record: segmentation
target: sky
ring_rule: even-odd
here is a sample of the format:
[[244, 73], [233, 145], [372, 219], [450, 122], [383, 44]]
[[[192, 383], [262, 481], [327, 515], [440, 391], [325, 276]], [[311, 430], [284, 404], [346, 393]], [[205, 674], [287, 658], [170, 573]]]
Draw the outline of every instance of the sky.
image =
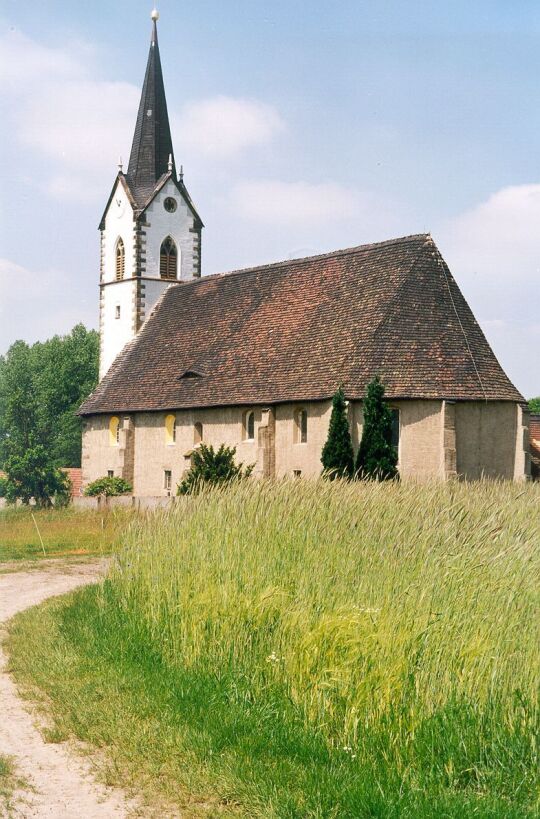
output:
[[[200, 0], [196, 3], [161, 0], [157, 28], [177, 165], [183, 164], [186, 184], [205, 224], [202, 246], [203, 273], [214, 273], [422, 232], [431, 232], [505, 370], [526, 397], [540, 394], [540, 10], [539, 2], [486, 0], [444, 2], [373, 0]], [[150, 39], [152, 4], [138, 0], [80, 3], [57, 0], [21, 0], [19, 4], [0, 3], [0, 355], [18, 338], [31, 342], [69, 331], [77, 321], [96, 328], [98, 315], [99, 245], [98, 225], [122, 156], [127, 165]]]

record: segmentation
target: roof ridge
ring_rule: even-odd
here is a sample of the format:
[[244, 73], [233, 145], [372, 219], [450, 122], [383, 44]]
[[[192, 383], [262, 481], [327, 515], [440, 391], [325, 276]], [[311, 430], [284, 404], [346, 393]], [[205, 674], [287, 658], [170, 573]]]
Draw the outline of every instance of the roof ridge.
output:
[[433, 241], [430, 233], [423, 233], [421, 234], [413, 234], [373, 243], [354, 246], [311, 256], [307, 256], [294, 259], [287, 259], [263, 264], [252, 267], [239, 268], [218, 273], [207, 274], [197, 278], [185, 281], [178, 282], [178, 284], [186, 285], [199, 283], [210, 280], [227, 277], [248, 272], [257, 272], [272, 269], [297, 265], [307, 262], [332, 258], [337, 258], [362, 251], [368, 251], [378, 247], [382, 247], [422, 240], [425, 242], [429, 240]]

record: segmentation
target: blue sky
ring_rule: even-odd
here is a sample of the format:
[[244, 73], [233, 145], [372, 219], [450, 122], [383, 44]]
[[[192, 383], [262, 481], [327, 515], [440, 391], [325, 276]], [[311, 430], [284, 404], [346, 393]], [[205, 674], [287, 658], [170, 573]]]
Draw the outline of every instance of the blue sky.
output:
[[[185, 181], [206, 225], [203, 235], [203, 271], [208, 273], [430, 230], [508, 374], [526, 396], [540, 394], [540, 4], [529, 2], [424, 3], [299, 0], [180, 3], [164, 0], [160, 4], [159, 38], [177, 162], [184, 165]], [[29, 0], [17, 6], [0, 1], [0, 84], [2, 212], [0, 223], [0, 354], [19, 336], [30, 341], [66, 331], [79, 320], [95, 327], [98, 307], [98, 223], [115, 175], [119, 154], [127, 161], [149, 42], [151, 4], [139, 2], [46, 3]]]

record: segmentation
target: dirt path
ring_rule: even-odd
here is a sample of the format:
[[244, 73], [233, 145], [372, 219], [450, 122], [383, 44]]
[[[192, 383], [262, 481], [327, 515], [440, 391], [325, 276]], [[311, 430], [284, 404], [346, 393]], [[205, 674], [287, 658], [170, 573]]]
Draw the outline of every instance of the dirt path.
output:
[[[111, 819], [133, 815], [134, 805], [128, 802], [121, 792], [98, 784], [93, 780], [89, 765], [83, 760], [71, 754], [67, 744], [46, 744], [34, 724], [34, 720], [19, 697], [13, 680], [6, 671], [6, 658], [0, 649], [0, 753], [14, 757], [17, 774], [30, 784], [31, 789], [16, 796], [22, 798], [16, 803], [11, 815], [15, 817], [38, 817], [42, 819]], [[101, 575], [105, 567], [104, 561], [96, 561], [71, 565], [64, 560], [44, 562], [32, 570], [0, 574], [0, 631], [3, 623], [15, 614], [50, 597], [66, 593], [79, 586], [93, 582]]]

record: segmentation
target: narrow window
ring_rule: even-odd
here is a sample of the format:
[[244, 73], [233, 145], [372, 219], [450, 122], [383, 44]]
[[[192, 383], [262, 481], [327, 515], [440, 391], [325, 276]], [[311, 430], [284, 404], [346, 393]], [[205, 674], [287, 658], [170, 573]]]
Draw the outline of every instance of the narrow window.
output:
[[300, 478], [302, 473], [301, 470], [293, 470], [293, 477], [296, 479]]
[[172, 414], [168, 414], [165, 419], [165, 426], [166, 444], [171, 445], [175, 444], [176, 440], [176, 417]]
[[169, 235], [162, 243], [160, 251], [160, 276], [162, 279], [175, 280], [177, 279], [177, 257], [178, 257], [176, 244]]
[[115, 319], [120, 319], [121, 311], [120, 305], [116, 305], [115, 310]]
[[172, 483], [172, 471], [170, 470], [164, 470], [164, 489], [168, 491], [172, 490], [171, 489]]
[[118, 281], [124, 279], [125, 265], [125, 251], [124, 244], [122, 238], [119, 238], [116, 245], [116, 249], [115, 253], [116, 259], [116, 280]]
[[294, 417], [294, 443], [307, 443], [307, 411], [304, 409], [296, 409]]
[[253, 410], [249, 410], [244, 413], [244, 422], [243, 426], [244, 432], [244, 440], [249, 441], [253, 441], [255, 437], [255, 418]]
[[114, 476], [114, 470], [108, 470], [107, 473], [107, 477], [109, 478], [113, 478]]
[[196, 422], [194, 425], [194, 444], [197, 445], [203, 441], [203, 426], [201, 422]]
[[115, 446], [119, 445], [120, 437], [120, 419], [114, 415], [110, 420], [109, 425], [109, 442], [111, 446]]
[[392, 432], [392, 444], [399, 452], [400, 430], [400, 414], [399, 409], [391, 408]]

